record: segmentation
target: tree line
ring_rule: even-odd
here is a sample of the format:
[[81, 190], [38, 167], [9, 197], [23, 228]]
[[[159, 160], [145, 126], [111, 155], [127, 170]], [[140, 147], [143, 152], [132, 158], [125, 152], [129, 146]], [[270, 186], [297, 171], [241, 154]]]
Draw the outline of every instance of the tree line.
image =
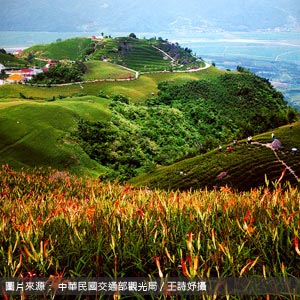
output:
[[80, 62], [81, 61], [77, 61], [73, 63], [58, 62], [56, 65], [51, 66], [48, 70], [43, 72], [39, 73], [32, 77], [30, 81], [31, 83], [54, 84], [61, 84], [66, 83], [79, 82], [83, 80], [83, 76], [87, 69], [84, 63]]

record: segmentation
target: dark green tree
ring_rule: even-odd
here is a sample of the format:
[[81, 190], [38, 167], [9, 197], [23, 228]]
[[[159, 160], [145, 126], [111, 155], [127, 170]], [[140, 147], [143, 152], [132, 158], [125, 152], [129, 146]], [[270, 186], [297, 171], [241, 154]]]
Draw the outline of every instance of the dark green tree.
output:
[[130, 33], [129, 36], [131, 38], [137, 39], [137, 38], [136, 34], [132, 33]]
[[114, 102], [119, 102], [129, 104], [129, 100], [126, 96], [119, 94], [115, 95], [112, 97], [112, 99]]
[[30, 52], [27, 57], [27, 61], [31, 63], [32, 63], [32, 62], [34, 58], [34, 54], [31, 52]]
[[8, 76], [5, 71], [6, 70], [2, 69], [0, 74], [0, 78], [2, 79], [6, 79]]
[[288, 122], [291, 123], [297, 120], [297, 113], [295, 109], [291, 108], [290, 107], [287, 113]]
[[58, 64], [51, 67], [46, 72], [40, 73], [33, 77], [31, 81], [33, 83], [40, 83], [57, 84], [73, 82], [78, 82], [82, 81], [82, 76], [86, 70], [86, 66], [81, 62], [76, 62], [73, 64], [68, 64], [58, 63]]

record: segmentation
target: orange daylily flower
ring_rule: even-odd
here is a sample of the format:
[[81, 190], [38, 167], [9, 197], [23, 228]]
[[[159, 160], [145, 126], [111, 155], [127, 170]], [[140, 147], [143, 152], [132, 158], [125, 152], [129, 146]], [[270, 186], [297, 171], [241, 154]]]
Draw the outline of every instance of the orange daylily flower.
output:
[[300, 255], [299, 245], [298, 236], [295, 235], [294, 240], [294, 242], [295, 250], [298, 255]]
[[225, 186], [221, 186], [220, 189], [221, 192], [224, 193], [230, 193], [231, 191], [231, 189], [229, 187]]

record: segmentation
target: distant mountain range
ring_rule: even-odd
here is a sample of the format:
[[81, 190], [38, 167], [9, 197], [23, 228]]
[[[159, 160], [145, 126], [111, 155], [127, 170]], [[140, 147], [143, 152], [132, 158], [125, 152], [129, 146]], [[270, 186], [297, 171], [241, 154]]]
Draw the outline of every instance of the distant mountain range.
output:
[[182, 34], [205, 31], [254, 31], [259, 30], [300, 31], [300, 6], [298, 0], [262, 0], [258, 1], [254, 0], [243, 1], [239, 0], [212, 0], [208, 1], [200, 0], [177, 1], [171, 0], [146, 0], [87, 0], [83, 1], [79, 0], [9, 0], [1, 4], [0, 17], [0, 31], [52, 31], [61, 32], [76, 31], [103, 32], [107, 34], [115, 32], [153, 32], [157, 33], [162, 32]]

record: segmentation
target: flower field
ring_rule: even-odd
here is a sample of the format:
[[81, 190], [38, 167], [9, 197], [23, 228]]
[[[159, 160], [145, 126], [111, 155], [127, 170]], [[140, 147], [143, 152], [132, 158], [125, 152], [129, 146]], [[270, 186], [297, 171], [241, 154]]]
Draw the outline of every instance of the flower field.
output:
[[[298, 189], [287, 186], [283, 188], [279, 183], [264, 189], [254, 189], [248, 192], [237, 193], [226, 187], [211, 191], [207, 190], [187, 192], [152, 190], [117, 184], [103, 183], [95, 179], [74, 177], [69, 174], [51, 169], [36, 169], [32, 171], [15, 171], [6, 165], [0, 168], [0, 277], [49, 277], [53, 275], [67, 277], [177, 277], [181, 276], [189, 278], [232, 277], [300, 277], [300, 252], [299, 248], [300, 226], [300, 197]], [[284, 295], [277, 299], [297, 299], [296, 295]], [[267, 295], [259, 299], [272, 299], [277, 296]]]

